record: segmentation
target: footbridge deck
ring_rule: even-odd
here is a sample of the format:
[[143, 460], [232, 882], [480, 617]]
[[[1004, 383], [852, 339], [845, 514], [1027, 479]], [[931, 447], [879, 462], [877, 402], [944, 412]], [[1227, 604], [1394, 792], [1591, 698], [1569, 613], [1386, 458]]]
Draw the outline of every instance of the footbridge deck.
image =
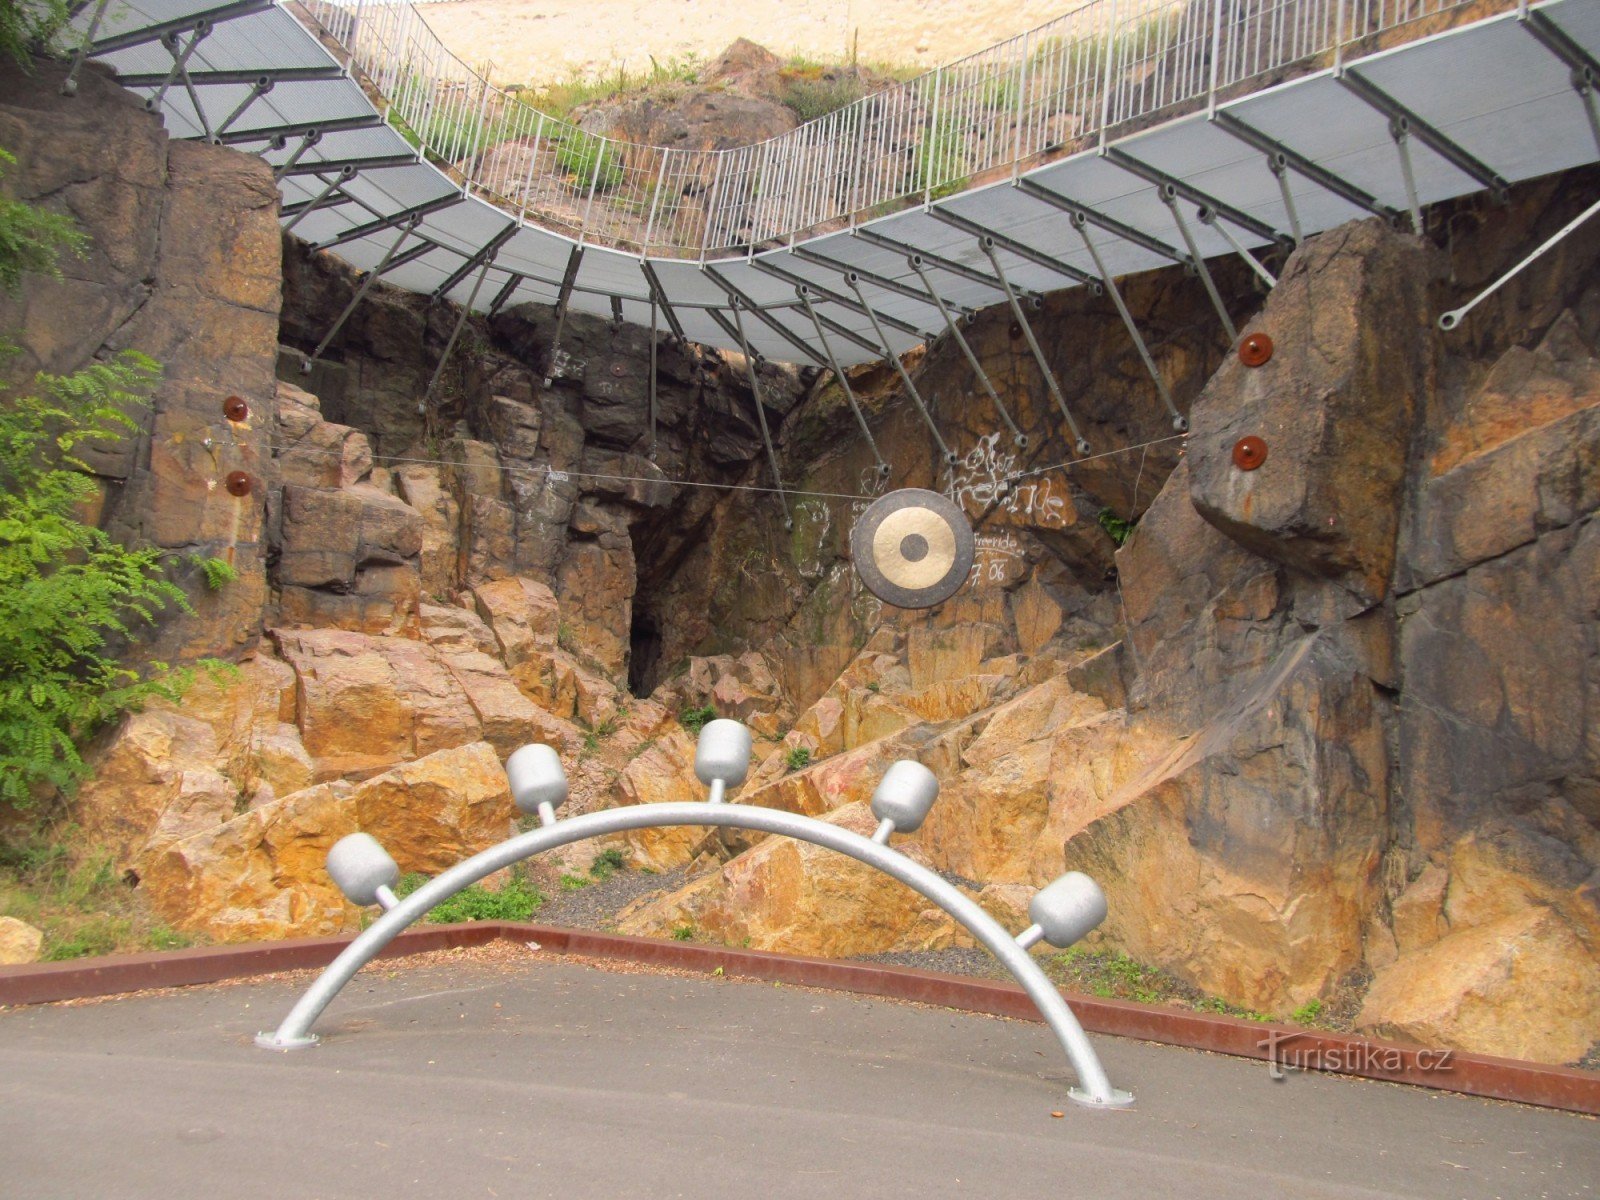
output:
[[211, 138], [260, 155], [277, 171], [286, 228], [392, 284], [490, 312], [529, 300], [669, 331], [694, 342], [800, 364], [849, 366], [908, 351], [975, 309], [1177, 263], [1257, 252], [1369, 214], [1414, 221], [1426, 205], [1600, 160], [1595, 81], [1600, 72], [1600, 0], [1093, 0], [1026, 34], [757, 145], [706, 152], [633, 145], [573, 127], [526, 106], [451, 56], [412, 5], [361, 0], [89, 0], [75, 18], [76, 39], [162, 114], [175, 137]]

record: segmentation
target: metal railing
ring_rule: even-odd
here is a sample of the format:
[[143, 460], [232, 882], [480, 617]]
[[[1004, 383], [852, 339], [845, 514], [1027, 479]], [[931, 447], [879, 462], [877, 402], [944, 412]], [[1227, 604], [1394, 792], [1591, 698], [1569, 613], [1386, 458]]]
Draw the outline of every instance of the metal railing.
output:
[[296, 6], [320, 23], [389, 104], [388, 119], [465, 187], [525, 220], [594, 243], [661, 257], [712, 257], [785, 243], [940, 198], [1101, 142], [1110, 134], [1190, 111], [1279, 80], [1517, 5], [1517, 0], [1093, 0], [1022, 35], [857, 101], [769, 140], [727, 150], [672, 149], [632, 143], [546, 115], [492, 84], [447, 49], [411, 4], [372, 0], [305, 0]]

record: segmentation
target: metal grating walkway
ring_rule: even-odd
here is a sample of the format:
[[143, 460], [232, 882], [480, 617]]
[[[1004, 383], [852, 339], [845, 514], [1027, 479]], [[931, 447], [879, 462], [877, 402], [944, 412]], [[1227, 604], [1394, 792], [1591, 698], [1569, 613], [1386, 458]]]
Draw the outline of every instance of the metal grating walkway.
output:
[[76, 16], [76, 33], [182, 137], [210, 137], [260, 155], [278, 170], [286, 227], [392, 284], [489, 311], [527, 300], [671, 330], [695, 342], [791, 362], [848, 366], [905, 352], [973, 309], [1071, 286], [1091, 286], [1154, 267], [1258, 250], [1375, 213], [1399, 220], [1428, 204], [1600, 160], [1595, 82], [1600, 73], [1600, 0], [1094, 0], [1031, 32], [754, 146], [704, 153], [632, 145], [585, 133], [520, 104], [451, 57], [411, 5], [350, 0], [90, 0]]

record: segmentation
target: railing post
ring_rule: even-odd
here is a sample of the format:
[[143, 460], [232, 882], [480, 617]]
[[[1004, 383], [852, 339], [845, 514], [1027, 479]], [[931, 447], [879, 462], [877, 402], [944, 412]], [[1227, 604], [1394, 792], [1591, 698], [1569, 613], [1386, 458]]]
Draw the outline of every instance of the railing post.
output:
[[709, 248], [718, 206], [720, 202], [720, 183], [725, 157], [734, 151], [715, 151], [717, 157], [713, 171], [711, 185], [706, 194], [707, 212], [705, 226], [701, 241], [700, 260], [704, 263]]
[[1209, 72], [1209, 82], [1208, 117], [1215, 117], [1218, 82], [1223, 0], [1214, 0], [1212, 7], [1212, 23]]
[[1116, 20], [1117, 0], [1108, 0], [1108, 10], [1109, 14], [1102, 53], [1105, 59], [1102, 81], [1101, 110], [1099, 136], [1099, 145], [1103, 150], [1107, 142], [1107, 132], [1110, 122], [1111, 100], [1111, 83], [1115, 66], [1116, 52]]
[[647, 256], [659, 206], [661, 193], [664, 189], [668, 161], [671, 151], [663, 148], [659, 153], [661, 154], [661, 164], [652, 198], [640, 253]]
[[584, 137], [593, 137], [597, 147], [595, 160], [589, 187], [589, 193], [585, 206], [579, 233], [579, 244], [583, 243], [587, 237], [590, 224], [590, 220], [602, 167], [610, 140], [602, 135], [591, 135], [584, 133]]
[[1030, 32], [1023, 34], [1021, 46], [1021, 56], [1017, 64], [1017, 85], [1015, 102], [1013, 151], [1012, 160], [1012, 173], [1014, 180], [1018, 175], [1023, 154], [1023, 138], [1024, 116], [1028, 86], [1028, 76]]

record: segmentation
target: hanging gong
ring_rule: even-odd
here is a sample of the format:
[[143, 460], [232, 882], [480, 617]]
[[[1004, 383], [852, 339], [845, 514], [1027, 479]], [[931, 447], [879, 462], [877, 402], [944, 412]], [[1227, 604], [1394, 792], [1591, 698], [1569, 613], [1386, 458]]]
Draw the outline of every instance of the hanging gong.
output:
[[856, 570], [868, 590], [883, 601], [902, 608], [925, 608], [937, 605], [954, 594], [968, 577], [975, 557], [974, 534], [962, 510], [945, 496], [923, 489], [903, 489], [885, 495], [868, 507], [851, 529], [851, 553]]

